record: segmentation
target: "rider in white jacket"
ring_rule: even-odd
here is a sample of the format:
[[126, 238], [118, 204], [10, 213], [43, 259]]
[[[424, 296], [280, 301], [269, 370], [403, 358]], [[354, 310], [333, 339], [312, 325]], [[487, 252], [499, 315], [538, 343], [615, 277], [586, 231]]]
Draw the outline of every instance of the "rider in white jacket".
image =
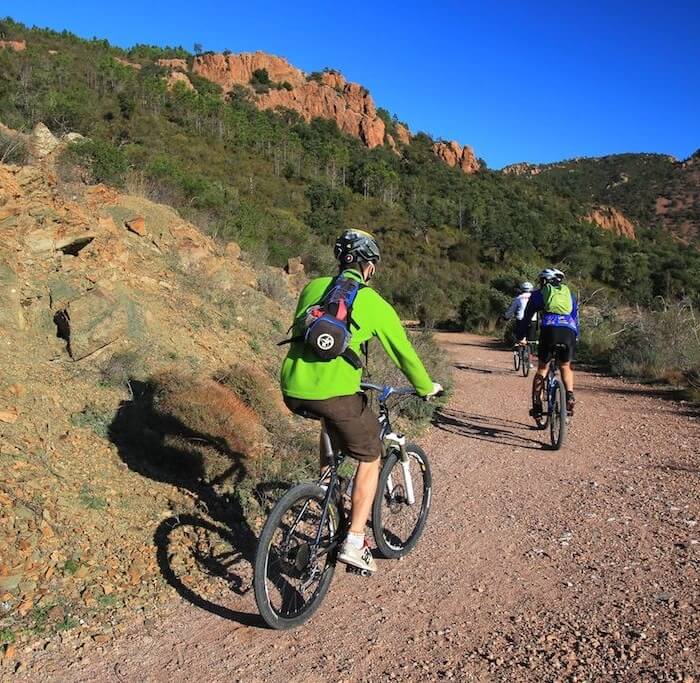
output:
[[[517, 289], [517, 294], [504, 314], [503, 317], [507, 320], [514, 318], [518, 321], [522, 320], [529, 300], [534, 287], [532, 283], [526, 281], [520, 284]], [[537, 335], [537, 313], [532, 319], [529, 328], [528, 340], [535, 340]]]

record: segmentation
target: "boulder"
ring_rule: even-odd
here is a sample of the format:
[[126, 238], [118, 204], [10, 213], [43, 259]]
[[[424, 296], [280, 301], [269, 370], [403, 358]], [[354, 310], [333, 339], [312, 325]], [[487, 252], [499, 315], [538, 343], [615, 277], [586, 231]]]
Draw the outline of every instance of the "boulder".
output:
[[48, 155], [52, 152], [59, 146], [60, 142], [43, 123], [39, 122], [34, 128], [30, 137], [30, 146], [33, 154], [37, 157], [42, 158]]
[[143, 216], [139, 215], [129, 220], [125, 221], [125, 225], [128, 230], [140, 236], [144, 236], [148, 233], [146, 231], [145, 220]]
[[293, 257], [288, 259], [286, 268], [286, 272], [290, 275], [296, 275], [304, 273], [304, 265], [299, 257]]
[[59, 335], [66, 339], [69, 353], [74, 361], [80, 360], [127, 335], [129, 322], [126, 307], [110, 292], [98, 286], [73, 301], [64, 309], [58, 311], [54, 319], [58, 327]]
[[231, 260], [236, 260], [240, 259], [241, 255], [241, 249], [237, 242], [231, 241], [226, 244], [225, 251], [225, 257]]
[[79, 226], [57, 226], [59, 227], [35, 229], [24, 236], [24, 242], [29, 251], [33, 253], [43, 253], [55, 251], [61, 251], [68, 255], [76, 255], [95, 238], [95, 234]]

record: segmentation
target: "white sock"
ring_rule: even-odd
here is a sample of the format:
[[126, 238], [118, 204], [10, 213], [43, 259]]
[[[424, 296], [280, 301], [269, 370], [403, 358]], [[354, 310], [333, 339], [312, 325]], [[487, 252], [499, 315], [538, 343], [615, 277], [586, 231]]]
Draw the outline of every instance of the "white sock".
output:
[[350, 531], [347, 535], [347, 542], [352, 546], [358, 549], [362, 549], [364, 545], [365, 539], [365, 533], [356, 533]]

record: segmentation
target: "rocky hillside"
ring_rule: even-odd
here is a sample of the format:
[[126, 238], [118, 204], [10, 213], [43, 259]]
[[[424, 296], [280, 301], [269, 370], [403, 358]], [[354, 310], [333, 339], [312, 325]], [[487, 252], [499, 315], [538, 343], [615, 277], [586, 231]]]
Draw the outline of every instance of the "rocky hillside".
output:
[[[129, 190], [175, 207], [183, 216], [223, 242], [233, 240], [262, 263], [282, 268], [291, 257], [301, 257], [308, 273], [326, 272], [329, 267], [325, 246], [343, 227], [356, 226], [374, 231], [382, 242], [384, 259], [377, 283], [406, 318], [476, 327], [492, 326], [519, 280], [534, 278], [541, 268], [554, 263], [564, 266], [575, 287], [584, 293], [602, 290], [617, 304], [650, 304], [657, 298], [699, 300], [700, 252], [686, 249], [654, 221], [656, 203], [674, 166], [662, 155], [634, 155], [576, 162], [576, 169], [554, 167], [527, 174], [493, 172], [481, 165], [470, 148], [410, 132], [398, 119], [375, 105], [368, 93], [333, 71], [305, 74], [282, 59], [263, 54], [191, 54], [181, 48], [136, 45], [128, 50], [50, 30], [31, 29], [6, 19], [0, 22], [0, 38], [25, 45], [25, 50], [0, 49], [0, 121], [15, 129], [32, 130], [43, 121], [57, 138], [75, 130], [84, 136], [63, 155], [77, 168], [77, 178]], [[0, 160], [22, 162], [24, 152], [0, 131]], [[659, 210], [675, 221], [682, 206], [659, 201]], [[687, 165], [684, 178], [692, 177], [693, 164]]]
[[[249, 53], [208, 53], [195, 56], [192, 61], [191, 72], [221, 86], [225, 96], [229, 96], [237, 88], [243, 88], [249, 92], [255, 103], [262, 110], [289, 109], [298, 112], [307, 123], [315, 118], [333, 119], [341, 131], [359, 139], [369, 148], [385, 145], [398, 152], [401, 146], [409, 144], [412, 134], [404, 124], [398, 123], [389, 131], [367, 89], [358, 84], [348, 82], [340, 72], [332, 70], [307, 74], [280, 57], [261, 52]], [[466, 173], [474, 173], [481, 168], [472, 148], [453, 142], [436, 142], [434, 148], [436, 156], [452, 167], [457, 167]], [[172, 72], [185, 74], [190, 70], [186, 59], [159, 59], [158, 64]]]
[[596, 207], [590, 214], [595, 222], [620, 234], [629, 235], [632, 222], [647, 228], [663, 229], [685, 244], [700, 245], [700, 150], [687, 159], [681, 162], [667, 155], [641, 154], [625, 154], [596, 158], [581, 158], [548, 165], [516, 164], [503, 168], [504, 173], [530, 178], [540, 186], [571, 195], [584, 202], [607, 205], [615, 211], [614, 217], [607, 208], [604, 220]]
[[[273, 343], [286, 329], [291, 298], [304, 277], [298, 264], [295, 275], [264, 267], [253, 270], [234, 242], [218, 245], [168, 207], [106, 187], [61, 181], [55, 162], [66, 142], [52, 141], [41, 128], [27, 140], [32, 150], [31, 162], [21, 166], [0, 164], [0, 335], [3, 369], [0, 381], [0, 548], [0, 656], [6, 671], [14, 671], [26, 642], [51, 649], [56, 638], [68, 639], [79, 650], [87, 640], [99, 641], [119, 625], [122, 606], [133, 616], [169, 599], [174, 588], [202, 583], [201, 594], [230, 587], [225, 576], [217, 580], [197, 565], [197, 548], [212, 547], [234, 555], [251, 551], [250, 523], [263, 494], [254, 488], [261, 479], [289, 481], [304, 471], [304, 444], [313, 445], [281, 407], [275, 385], [280, 356]], [[178, 532], [179, 519], [197, 519], [200, 526]], [[236, 548], [231, 547], [231, 533], [237, 534]]]

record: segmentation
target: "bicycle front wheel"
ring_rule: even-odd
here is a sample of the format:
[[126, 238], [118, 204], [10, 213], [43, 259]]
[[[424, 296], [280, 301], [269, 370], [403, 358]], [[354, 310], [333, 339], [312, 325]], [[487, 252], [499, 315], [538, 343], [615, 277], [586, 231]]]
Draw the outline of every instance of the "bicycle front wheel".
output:
[[530, 353], [530, 349], [528, 345], [522, 349], [521, 354], [521, 369], [523, 377], [528, 377], [531, 366]]
[[309, 619], [321, 603], [330, 585], [335, 568], [340, 515], [337, 506], [331, 502], [317, 543], [326, 493], [322, 488], [315, 484], [302, 484], [291, 489], [280, 499], [271, 512], [261, 533], [255, 558], [254, 577], [254, 593], [259, 612], [267, 624], [274, 629], [289, 629], [300, 625]]
[[372, 510], [372, 527], [376, 545], [382, 556], [388, 559], [395, 559], [406, 555], [415, 547], [425, 527], [431, 503], [432, 476], [428, 457], [420, 447], [414, 444], [406, 444], [407, 462], [402, 462], [400, 449], [393, 446], [382, 468]]
[[517, 373], [520, 367], [520, 354], [519, 350], [515, 350], [513, 354], [513, 357], [514, 369]]
[[567, 434], [567, 422], [566, 395], [562, 384], [557, 381], [553, 387], [552, 408], [552, 412], [550, 418], [550, 437], [552, 446], [554, 450], [558, 450], [563, 447]]

